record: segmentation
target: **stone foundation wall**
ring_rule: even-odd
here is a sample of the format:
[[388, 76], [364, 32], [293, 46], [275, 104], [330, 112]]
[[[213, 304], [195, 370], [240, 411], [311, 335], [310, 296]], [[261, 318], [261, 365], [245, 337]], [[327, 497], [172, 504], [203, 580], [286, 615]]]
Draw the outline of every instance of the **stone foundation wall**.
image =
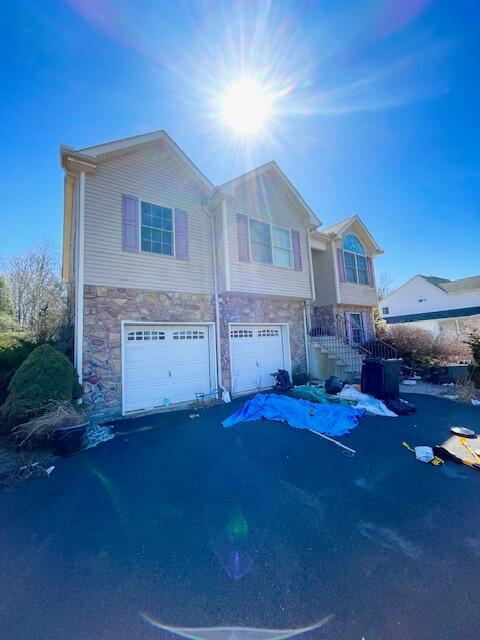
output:
[[227, 387], [231, 386], [230, 360], [228, 326], [230, 322], [239, 323], [288, 323], [289, 329], [292, 368], [293, 372], [297, 366], [306, 371], [305, 339], [304, 335], [303, 302], [274, 298], [263, 298], [255, 296], [226, 294], [219, 297], [220, 317], [221, 355], [223, 384]]
[[320, 330], [334, 326], [335, 322], [334, 309], [334, 305], [325, 305], [323, 306], [317, 306], [313, 307], [311, 319], [312, 330]]
[[[215, 309], [213, 296], [189, 293], [179, 293], [86, 285], [85, 289], [84, 308], [84, 342], [83, 379], [85, 396], [95, 415], [108, 416], [120, 414], [122, 393], [121, 382], [121, 321], [164, 322], [215, 322]], [[288, 323], [292, 363], [292, 368], [306, 369], [306, 361], [303, 314], [303, 305], [301, 301], [240, 295], [226, 295], [219, 298], [222, 372], [224, 386], [230, 387], [230, 361], [228, 327], [228, 322], [263, 323]]]
[[115, 414], [121, 412], [121, 321], [170, 322], [211, 322], [215, 320], [215, 310], [213, 296], [205, 294], [162, 292], [147, 290], [86, 285], [84, 292], [84, 349], [83, 364], [84, 390], [86, 398], [95, 413]]

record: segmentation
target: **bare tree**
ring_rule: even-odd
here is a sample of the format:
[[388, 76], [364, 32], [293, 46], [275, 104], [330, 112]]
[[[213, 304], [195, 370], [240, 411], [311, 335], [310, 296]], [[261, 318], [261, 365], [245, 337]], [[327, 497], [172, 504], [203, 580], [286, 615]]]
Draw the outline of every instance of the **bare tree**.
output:
[[379, 301], [385, 298], [393, 291], [393, 285], [394, 279], [392, 275], [388, 272], [383, 272], [378, 275], [377, 281], [377, 289]]
[[0, 272], [0, 332], [12, 330], [15, 328], [15, 322], [12, 314], [12, 310], [9, 286], [7, 280], [4, 275]]
[[22, 254], [5, 259], [5, 275], [9, 286], [11, 305], [14, 318], [20, 327], [39, 338], [46, 339], [51, 337], [62, 320], [64, 312], [64, 303], [63, 286], [58, 274], [59, 270], [57, 254], [50, 243], [44, 241], [37, 247]]

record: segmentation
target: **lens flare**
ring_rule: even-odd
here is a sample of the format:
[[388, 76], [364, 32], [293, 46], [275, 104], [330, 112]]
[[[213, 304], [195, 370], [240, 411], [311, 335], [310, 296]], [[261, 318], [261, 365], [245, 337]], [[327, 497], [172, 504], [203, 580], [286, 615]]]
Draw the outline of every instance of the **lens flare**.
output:
[[221, 118], [224, 124], [228, 126], [236, 133], [240, 135], [246, 135], [258, 133], [268, 121], [271, 115], [273, 103], [273, 97], [265, 86], [251, 78], [243, 77], [228, 86], [221, 98]]
[[139, 612], [144, 621], [159, 629], [170, 633], [187, 640], [285, 640], [305, 634], [321, 628], [333, 618], [333, 614], [329, 615], [313, 624], [308, 626], [289, 629], [276, 629], [245, 627], [180, 627], [165, 625], [161, 623], [145, 612]]

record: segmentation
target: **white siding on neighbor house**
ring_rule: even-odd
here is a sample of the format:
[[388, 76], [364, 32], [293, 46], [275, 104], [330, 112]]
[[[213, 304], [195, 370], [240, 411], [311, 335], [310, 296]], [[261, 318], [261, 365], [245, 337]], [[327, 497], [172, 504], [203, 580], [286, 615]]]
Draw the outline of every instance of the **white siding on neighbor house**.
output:
[[[480, 306], [480, 290], [454, 294], [449, 294], [420, 276], [417, 276], [381, 301], [380, 305], [380, 311], [384, 318], [438, 311], [467, 308]], [[390, 312], [384, 315], [382, 311], [386, 306]]]
[[336, 259], [336, 255], [333, 254], [334, 246], [331, 242], [327, 244], [327, 251], [312, 250], [312, 257], [316, 297], [314, 303], [315, 306], [324, 306], [338, 303], [335, 283], [335, 272], [333, 259]]
[[[230, 289], [236, 292], [307, 299], [312, 297], [307, 239], [307, 223], [306, 214], [288, 193], [284, 187], [273, 174], [267, 173], [238, 184], [235, 188], [235, 198], [227, 203], [229, 252], [230, 258]], [[302, 271], [251, 262], [241, 262], [239, 258], [237, 234], [237, 213], [239, 213], [255, 219], [298, 231], [301, 249]]]
[[[210, 221], [201, 206], [205, 194], [193, 179], [189, 171], [172, 153], [164, 143], [159, 142], [129, 154], [99, 163], [94, 176], [86, 176], [85, 211], [85, 284], [198, 293], [210, 293], [213, 289], [213, 272]], [[128, 194], [167, 207], [184, 209], [188, 214], [189, 261], [178, 260], [171, 256], [123, 251], [122, 246], [122, 194]]]

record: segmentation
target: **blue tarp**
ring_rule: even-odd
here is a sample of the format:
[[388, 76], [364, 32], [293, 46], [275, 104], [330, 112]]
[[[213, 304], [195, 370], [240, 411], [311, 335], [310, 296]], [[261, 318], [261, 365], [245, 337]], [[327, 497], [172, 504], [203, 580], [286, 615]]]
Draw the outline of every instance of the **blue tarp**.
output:
[[240, 422], [259, 420], [263, 418], [269, 420], [287, 422], [290, 426], [300, 429], [306, 429], [332, 436], [340, 436], [346, 434], [357, 425], [359, 418], [366, 414], [364, 410], [344, 406], [312, 403], [306, 400], [272, 394], [259, 394], [247, 401], [244, 406], [222, 422], [224, 427], [230, 427]]

